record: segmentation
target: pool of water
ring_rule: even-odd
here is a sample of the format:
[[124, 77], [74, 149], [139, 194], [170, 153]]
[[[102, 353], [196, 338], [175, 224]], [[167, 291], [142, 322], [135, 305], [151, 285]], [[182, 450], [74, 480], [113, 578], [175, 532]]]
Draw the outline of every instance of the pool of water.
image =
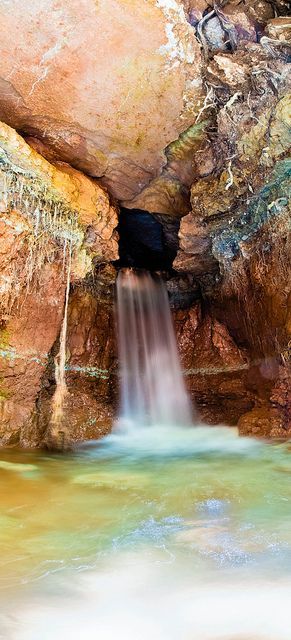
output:
[[287, 443], [264, 443], [238, 437], [235, 429], [198, 427], [186, 429], [142, 429], [126, 436], [112, 435], [99, 442], [83, 445], [67, 456], [50, 455], [45, 452], [0, 451], [0, 638], [7, 640], [112, 640], [116, 638], [133, 640], [291, 640], [290, 608], [291, 596], [291, 445]]

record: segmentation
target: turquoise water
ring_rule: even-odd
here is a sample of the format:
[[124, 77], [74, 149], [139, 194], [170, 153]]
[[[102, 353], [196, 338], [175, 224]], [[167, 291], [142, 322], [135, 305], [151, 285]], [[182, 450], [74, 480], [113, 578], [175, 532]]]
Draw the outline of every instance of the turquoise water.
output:
[[291, 626], [288, 613], [291, 600], [291, 444], [265, 443], [239, 438], [235, 429], [197, 427], [185, 429], [142, 429], [129, 436], [112, 435], [97, 443], [85, 445], [65, 457], [38, 452], [2, 451], [0, 455], [1, 506], [0, 515], [0, 637], [10, 640], [108, 639], [199, 640], [291, 640]]

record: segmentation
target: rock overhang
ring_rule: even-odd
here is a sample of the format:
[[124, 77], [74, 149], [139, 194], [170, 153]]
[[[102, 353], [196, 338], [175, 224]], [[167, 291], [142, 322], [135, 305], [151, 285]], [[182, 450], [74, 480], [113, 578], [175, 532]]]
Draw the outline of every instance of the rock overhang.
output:
[[[72, 0], [69, 4], [56, 0], [38, 3], [28, 0], [25, 11], [20, 0], [9, 0], [2, 9], [1, 17], [2, 35], [0, 47], [0, 73], [1, 85], [0, 118], [23, 133], [39, 138], [55, 151], [58, 158], [101, 180], [113, 196], [130, 207], [130, 201], [159, 176], [167, 162], [165, 149], [193, 124], [203, 101], [200, 46], [187, 19], [182, 3], [175, 0], [151, 0], [145, 2], [138, 0], [115, 0], [110, 4], [104, 0]], [[19, 16], [17, 40], [10, 36], [14, 29], [15, 15]]]

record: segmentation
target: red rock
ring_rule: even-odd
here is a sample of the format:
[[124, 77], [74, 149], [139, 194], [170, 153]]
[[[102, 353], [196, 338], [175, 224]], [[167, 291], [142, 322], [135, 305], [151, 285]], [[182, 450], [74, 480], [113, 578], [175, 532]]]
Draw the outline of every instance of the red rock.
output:
[[286, 433], [281, 415], [277, 410], [272, 410], [267, 406], [259, 408], [255, 408], [241, 417], [238, 423], [238, 428], [241, 435], [261, 437], [282, 438], [286, 438]]
[[[59, 335], [63, 316], [64, 298], [69, 260], [68, 245], [72, 243], [71, 279], [75, 282], [85, 277], [92, 269], [92, 261], [105, 263], [103, 278], [108, 279], [106, 272], [106, 261], [117, 258], [117, 238], [115, 232], [117, 221], [117, 208], [111, 205], [108, 195], [98, 184], [70, 167], [52, 165], [25, 143], [23, 139], [12, 128], [0, 123], [0, 148], [4, 162], [0, 172], [0, 323], [0, 444], [20, 444], [32, 446], [41, 444], [46, 426], [39, 421], [35, 410], [37, 398], [45, 383], [45, 374], [51, 350]], [[108, 332], [108, 317], [106, 316], [104, 329]], [[15, 199], [18, 204], [18, 209], [11, 207]], [[108, 408], [103, 410], [104, 415], [110, 413]]]
[[290, 366], [287, 362], [286, 366], [279, 366], [279, 374], [271, 394], [270, 399], [273, 407], [280, 411], [283, 422], [283, 425], [286, 430], [291, 430], [291, 373]]
[[239, 418], [254, 405], [255, 397], [247, 388], [247, 379], [248, 365], [245, 353], [240, 351], [229, 334], [227, 328], [221, 323], [207, 315], [203, 318], [200, 305], [196, 304], [189, 310], [175, 312], [175, 321], [179, 350], [182, 364], [188, 389], [198, 409], [199, 416], [207, 423], [216, 424], [236, 424]]
[[[31, 291], [23, 290], [18, 301], [18, 309], [6, 324], [5, 330], [2, 334], [2, 344], [0, 362], [0, 377], [1, 381], [0, 396], [0, 441], [1, 445], [22, 443], [32, 445], [32, 438], [26, 436], [26, 430], [34, 412], [36, 399], [41, 387], [41, 383], [50, 350], [59, 333], [62, 319], [65, 285], [61, 264], [45, 264], [42, 270], [41, 279], [37, 286], [37, 291], [31, 282]], [[36, 443], [39, 444], [39, 438], [36, 436]]]

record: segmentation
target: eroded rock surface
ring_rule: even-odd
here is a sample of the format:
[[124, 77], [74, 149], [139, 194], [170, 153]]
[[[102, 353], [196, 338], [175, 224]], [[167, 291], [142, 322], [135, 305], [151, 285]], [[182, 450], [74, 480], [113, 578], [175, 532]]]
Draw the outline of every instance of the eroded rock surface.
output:
[[239, 417], [254, 406], [255, 394], [248, 388], [247, 381], [249, 365], [247, 352], [238, 348], [225, 325], [213, 318], [208, 313], [202, 314], [201, 305], [198, 303], [189, 310], [175, 312], [175, 322], [182, 365], [186, 378], [188, 389], [197, 408], [199, 419], [211, 424], [236, 424]]
[[[25, 13], [19, 0], [7, 0], [1, 8], [0, 81], [0, 115], [6, 123], [0, 126], [0, 293], [1, 297], [0, 442], [8, 444], [40, 445], [45, 441], [55, 386], [54, 359], [58, 351], [67, 276], [70, 268], [70, 286], [66, 364], [67, 393], [64, 414], [71, 440], [100, 437], [110, 429], [117, 401], [117, 366], [113, 311], [113, 292], [118, 246], [117, 228], [119, 209], [113, 202], [116, 197], [140, 227], [134, 235], [143, 243], [143, 227], [138, 221], [151, 213], [162, 228], [158, 268], [163, 270], [173, 309], [180, 352], [190, 394], [196, 400], [199, 416], [208, 423], [239, 424], [240, 433], [270, 437], [288, 437], [291, 431], [290, 418], [290, 184], [290, 21], [287, 0], [229, 0], [220, 4], [211, 0], [114, 0], [113, 4], [102, 0], [27, 2]], [[17, 38], [13, 38], [15, 15], [19, 16]], [[147, 237], [150, 257], [155, 242]], [[126, 248], [135, 267], [135, 251]], [[178, 247], [172, 270], [169, 262]], [[9, 125], [21, 132], [22, 138]]]
[[[93, 176], [99, 177], [115, 197], [130, 206], [130, 201], [157, 177], [167, 162], [164, 149], [192, 125], [203, 101], [200, 48], [180, 2], [173, 0], [130, 0], [115, 0], [109, 3], [105, 0], [72, 0], [68, 3], [57, 0], [38, 3], [28, 0], [24, 12], [21, 0], [10, 0], [1, 7], [0, 81], [1, 85], [0, 118], [28, 135], [39, 138], [55, 151], [57, 158], [65, 161]], [[15, 16], [18, 16], [17, 38], [10, 37], [15, 27]]]
[[[113, 306], [113, 287], [116, 275], [114, 269], [106, 268], [101, 272], [97, 283], [79, 284], [72, 288], [69, 302], [66, 352], [66, 382], [68, 391], [64, 404], [64, 422], [69, 442], [102, 437], [111, 430], [117, 403], [118, 386], [117, 381], [117, 355]], [[55, 387], [53, 356], [58, 351], [58, 340], [52, 350], [52, 357], [43, 375], [42, 389], [38, 397], [37, 426], [36, 431], [41, 442], [47, 432], [52, 410], [52, 397]]]
[[38, 427], [35, 410], [38, 395], [43, 387], [44, 375], [50, 359], [50, 352], [59, 335], [63, 316], [66, 281], [69, 273], [72, 282], [78, 282], [99, 265], [110, 261], [118, 257], [118, 246], [115, 228], [117, 224], [117, 209], [111, 204], [107, 193], [92, 180], [67, 165], [53, 166], [29, 146], [9, 126], [1, 124], [0, 129], [0, 245], [1, 249], [0, 284], [0, 443], [5, 444], [39, 445], [44, 434]]

